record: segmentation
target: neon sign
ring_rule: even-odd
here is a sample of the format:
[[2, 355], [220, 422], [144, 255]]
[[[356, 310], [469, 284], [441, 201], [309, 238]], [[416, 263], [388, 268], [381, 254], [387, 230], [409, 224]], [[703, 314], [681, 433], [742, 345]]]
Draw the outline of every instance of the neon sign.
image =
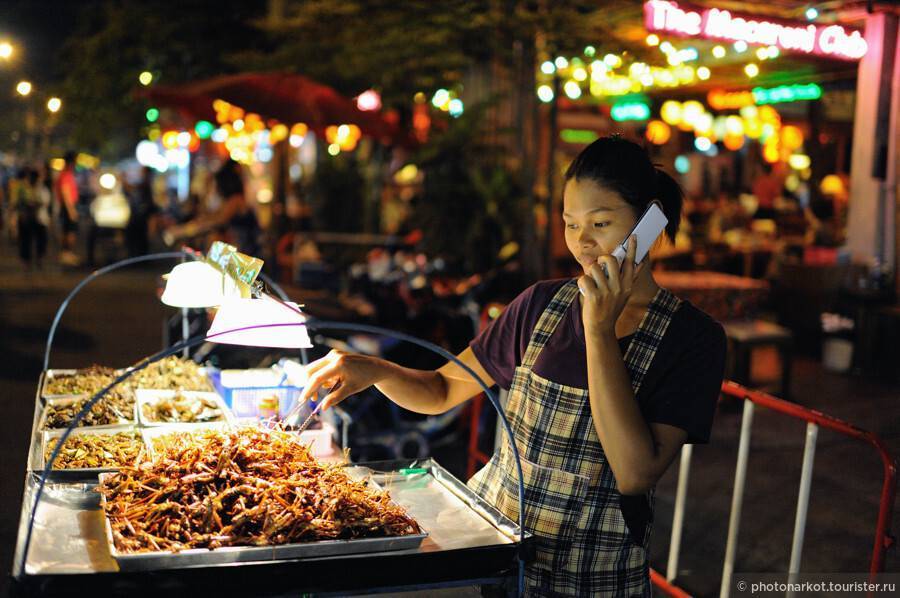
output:
[[785, 85], [772, 88], [757, 87], [750, 91], [741, 91], [729, 92], [722, 90], [713, 90], [709, 92], [707, 99], [710, 106], [717, 110], [739, 109], [745, 106], [816, 100], [822, 97], [822, 91], [820, 86], [814, 83], [809, 84]]
[[851, 30], [839, 25], [825, 25], [790, 23], [744, 15], [739, 15], [727, 10], [715, 9], [695, 9], [667, 0], [649, 0], [644, 4], [645, 24], [647, 30], [665, 32], [683, 36], [694, 36], [769, 46], [773, 45], [783, 49], [847, 60], [858, 60], [866, 54], [868, 47], [863, 35], [857, 30]]
[[580, 144], [588, 144], [599, 138], [599, 134], [594, 131], [578, 129], [563, 129], [560, 133], [560, 137], [565, 143]]
[[822, 91], [820, 86], [814, 83], [803, 85], [785, 85], [772, 88], [754, 88], [752, 92], [757, 105], [771, 104], [787, 102], [816, 100], [822, 97]]
[[650, 115], [650, 108], [646, 103], [638, 102], [622, 102], [613, 105], [611, 109], [611, 118], [617, 122], [632, 120], [640, 121], [649, 119]]

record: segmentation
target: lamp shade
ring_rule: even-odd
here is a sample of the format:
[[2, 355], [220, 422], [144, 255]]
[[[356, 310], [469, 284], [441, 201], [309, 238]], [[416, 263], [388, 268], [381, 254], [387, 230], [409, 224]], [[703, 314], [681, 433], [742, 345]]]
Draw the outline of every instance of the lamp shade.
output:
[[232, 298], [223, 303], [217, 312], [207, 336], [212, 342], [250, 346], [284, 348], [312, 348], [305, 324], [306, 317], [297, 311], [297, 304], [287, 303], [292, 309], [270, 298], [264, 296], [258, 299]]
[[220, 305], [230, 298], [241, 298], [241, 292], [236, 282], [231, 278], [207, 263], [200, 261], [177, 264], [166, 277], [166, 286], [161, 298], [162, 303], [175, 307], [190, 308], [201, 308], [212, 307]]

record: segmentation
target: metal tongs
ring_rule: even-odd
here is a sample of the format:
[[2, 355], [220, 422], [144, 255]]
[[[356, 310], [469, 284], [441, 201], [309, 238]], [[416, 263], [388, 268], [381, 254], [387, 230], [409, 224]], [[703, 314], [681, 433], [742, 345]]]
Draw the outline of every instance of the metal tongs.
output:
[[[324, 405], [324, 400], [320, 400], [309, 415], [294, 432], [298, 434], [305, 430], [310, 426], [314, 419], [319, 413]], [[298, 402], [287, 414], [284, 419], [285, 422], [289, 422], [293, 418], [298, 415], [304, 403]], [[334, 385], [326, 392], [326, 396], [336, 389], [340, 385], [340, 381]]]
[[[300, 425], [294, 432], [298, 434], [307, 429], [314, 419], [319, 413], [325, 402], [319, 402], [315, 407], [310, 414]], [[293, 407], [284, 420], [288, 421], [299, 413], [302, 404], [298, 404]]]

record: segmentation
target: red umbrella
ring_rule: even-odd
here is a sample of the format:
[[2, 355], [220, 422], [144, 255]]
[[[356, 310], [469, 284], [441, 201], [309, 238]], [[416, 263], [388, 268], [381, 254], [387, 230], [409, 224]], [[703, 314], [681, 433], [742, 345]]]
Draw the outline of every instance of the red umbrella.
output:
[[150, 88], [143, 88], [137, 91], [138, 96], [146, 98], [157, 106], [171, 108], [175, 110], [188, 120], [206, 120], [215, 121], [215, 112], [212, 107], [213, 99], [201, 96], [186, 93], [183, 87], [167, 86], [155, 86]]
[[206, 103], [210, 108], [203, 113], [207, 119], [212, 113], [212, 100], [222, 99], [247, 111], [260, 114], [264, 119], [274, 118], [286, 124], [305, 123], [312, 129], [321, 133], [329, 125], [352, 124], [359, 126], [363, 134], [378, 137], [390, 135], [393, 129], [378, 113], [359, 110], [352, 100], [344, 97], [332, 88], [298, 74], [280, 73], [243, 73], [216, 77], [176, 87], [155, 87], [146, 91], [145, 95], [158, 103], [193, 113], [197, 117], [198, 104]]

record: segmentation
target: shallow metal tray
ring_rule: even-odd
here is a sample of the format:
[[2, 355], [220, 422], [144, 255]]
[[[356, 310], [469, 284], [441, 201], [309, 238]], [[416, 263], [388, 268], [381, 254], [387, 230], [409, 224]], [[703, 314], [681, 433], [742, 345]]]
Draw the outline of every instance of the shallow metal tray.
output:
[[[47, 386], [54, 378], [59, 377], [76, 375], [86, 370], [84, 369], [48, 369], [42, 373], [39, 382], [39, 394], [43, 403], [49, 400], [87, 396], [87, 393], [74, 393], [50, 394], [46, 392]], [[118, 369], [114, 372], [116, 376], [123, 374], [126, 370], [122, 369]]]
[[[261, 558], [254, 554], [258, 564], [235, 573], [229, 563], [204, 563], [193, 568], [208, 569], [211, 582], [228, 578], [228, 586], [251, 588], [264, 584], [274, 572], [285, 573], [284, 563], [290, 563], [290, 571], [301, 575], [296, 587], [305, 587], [315, 582], [305, 580], [304, 571], [313, 576], [323, 570], [340, 573], [346, 570], [358, 570], [363, 579], [379, 578], [376, 584], [384, 584], [384, 576], [389, 576], [392, 588], [426, 565], [433, 568], [432, 574], [441, 579], [448, 575], [467, 579], [474, 574], [458, 572], [467, 559], [478, 558], [469, 568], [483, 575], [494, 566], [509, 567], [514, 565], [520, 539], [517, 526], [431, 459], [382, 462], [351, 466], [362, 475], [372, 475], [391, 495], [429, 534], [417, 548], [379, 554], [369, 545], [370, 557], [336, 555], [314, 560]], [[37, 509], [33, 538], [27, 555], [24, 546], [30, 509], [34, 501], [38, 475], [30, 472], [26, 477], [14, 561], [17, 580], [46, 584], [68, 591], [76, 581], [91, 589], [89, 593], [108, 592], [112, 578], [102, 575], [121, 571], [121, 565], [110, 555], [104, 516], [100, 508], [100, 496], [95, 483], [63, 483], [50, 481]], [[139, 583], [164, 590], [169, 585], [188, 578], [182, 576], [188, 569], [167, 569], [155, 572], [159, 564], [148, 564], [132, 575], [148, 574]], [[102, 574], [95, 577], [76, 574]], [[231, 556], [238, 563], [241, 556]], [[40, 442], [31, 444], [34, 451]]]
[[[166, 390], [146, 389], [140, 388], [135, 391], [135, 406], [137, 421], [142, 427], [157, 427], [178, 425], [195, 426], [216, 423], [225, 423], [232, 427], [235, 422], [234, 415], [219, 395], [215, 392], [199, 391]], [[151, 403], [164, 398], [172, 397], [179, 394], [189, 398], [202, 398], [215, 402], [223, 415], [223, 420], [196, 422], [164, 422], [146, 421], [141, 406], [147, 403]]]
[[[191, 549], [178, 552], [165, 551], [133, 554], [119, 552], [115, 547], [110, 520], [105, 514], [105, 496], [101, 493], [100, 506], [103, 513], [105, 535], [110, 554], [117, 562], [121, 571], [141, 571], [161, 569], [168, 569], [236, 563], [336, 556], [413, 549], [417, 549], [428, 536], [427, 532], [403, 536], [346, 540], [329, 540], [258, 547], [254, 546], [239, 546], [210, 549]], [[113, 473], [99, 475], [100, 484]], [[369, 481], [376, 487], [380, 488], [376, 483]]]
[[[96, 468], [82, 468], [52, 469], [48, 478], [52, 480], [81, 481], [95, 481], [99, 474], [118, 471], [119, 467], [100, 467]], [[134, 434], [146, 451], [146, 443], [138, 428], [132, 425], [122, 426], [96, 427], [86, 427], [73, 429], [68, 438], [86, 434], [97, 435], [111, 435], [125, 432]], [[47, 466], [46, 459], [47, 450], [57, 438], [61, 437], [65, 431], [63, 428], [58, 430], [47, 430], [43, 432], [38, 456], [39, 466], [33, 470], [37, 473], [43, 473]]]
[[79, 369], [48, 369], [42, 373], [39, 385], [39, 394], [42, 400], [66, 398], [80, 396], [76, 394], [48, 394], [47, 387], [50, 381], [57, 377], [68, 376], [74, 375], [78, 373]]
[[[198, 373], [206, 383], [209, 388], [205, 390], [185, 389], [177, 389], [157, 387], [147, 386], [135, 386], [136, 389], [155, 390], [180, 390], [188, 392], [215, 392], [215, 386], [209, 378], [209, 369], [205, 366], [198, 366]], [[136, 383], [134, 378], [129, 377], [125, 381], [125, 383], [131, 383], [133, 387]], [[134, 365], [123, 369], [120, 371], [122, 372], [130, 371], [134, 369]], [[157, 364], [153, 363], [150, 367]]]
[[[47, 399], [41, 409], [40, 419], [38, 423], [37, 432], [52, 431], [57, 430], [61, 431], [67, 428], [46, 428], [47, 413], [49, 406], [65, 406], [91, 398], [86, 395], [75, 395], [63, 398], [55, 398]], [[130, 420], [122, 419], [118, 422], [114, 424], [106, 424], [91, 426], [80, 426], [75, 429], [98, 430], [107, 429], [124, 426], [132, 426], [137, 424], [137, 403], [135, 399], [135, 407]]]
[[220, 422], [182, 423], [163, 425], [157, 425], [150, 427], [141, 428], [140, 431], [150, 455], [154, 457], [157, 451], [154, 445], [154, 440], [164, 436], [176, 433], [186, 433], [190, 434], [199, 433], [208, 430], [231, 430], [233, 427], [231, 423], [227, 421]]

